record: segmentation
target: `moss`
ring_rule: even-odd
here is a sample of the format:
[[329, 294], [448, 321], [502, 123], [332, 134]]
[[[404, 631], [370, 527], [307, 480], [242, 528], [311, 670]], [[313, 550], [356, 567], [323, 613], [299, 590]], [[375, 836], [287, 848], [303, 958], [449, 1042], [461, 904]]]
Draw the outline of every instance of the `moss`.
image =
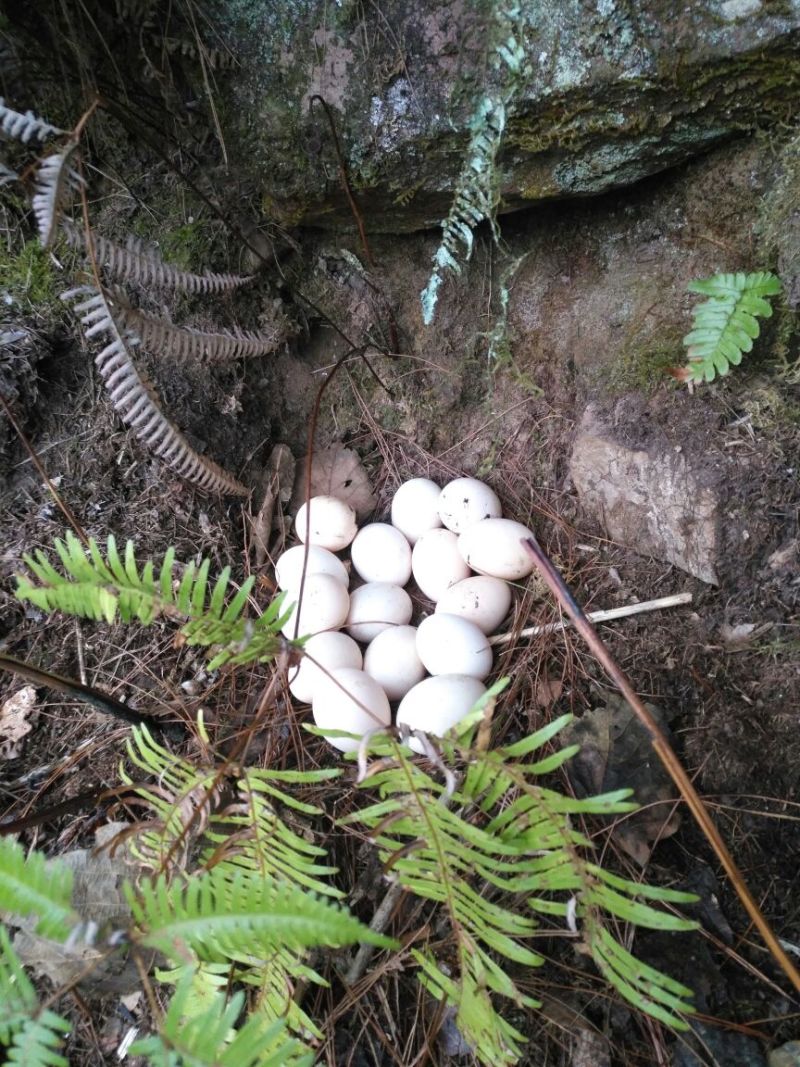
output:
[[37, 239], [29, 239], [17, 254], [0, 250], [0, 278], [2, 278], [2, 294], [8, 296], [12, 302], [32, 306], [40, 312], [49, 305], [57, 304], [59, 294], [49, 252], [42, 248]]
[[680, 366], [685, 362], [685, 354], [681, 342], [681, 335], [676, 334], [637, 343], [636, 339], [626, 345], [607, 373], [606, 386], [610, 395], [618, 395], [637, 390], [647, 393], [653, 391], [657, 387], [671, 380], [667, 372], [669, 368]]
[[785, 439], [788, 428], [800, 429], [800, 404], [780, 380], [776, 381], [763, 377], [755, 378], [742, 403], [750, 417], [753, 427], [775, 443]]
[[477, 478], [484, 478], [497, 468], [497, 458], [502, 449], [502, 441], [495, 436], [490, 443], [476, 471]]
[[207, 267], [211, 256], [213, 237], [210, 230], [210, 224], [207, 220], [197, 219], [166, 231], [159, 239], [160, 248], [165, 259], [183, 269], [202, 270]]

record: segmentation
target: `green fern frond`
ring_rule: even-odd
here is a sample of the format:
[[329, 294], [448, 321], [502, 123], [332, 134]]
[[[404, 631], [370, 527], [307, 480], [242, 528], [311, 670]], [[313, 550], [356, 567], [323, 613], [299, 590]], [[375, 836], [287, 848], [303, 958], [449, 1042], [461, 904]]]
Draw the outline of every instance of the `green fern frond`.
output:
[[239, 664], [272, 659], [280, 645], [279, 632], [288, 615], [282, 611], [285, 594], [279, 594], [257, 620], [242, 617], [255, 580], [249, 577], [226, 604], [231, 583], [230, 568], [226, 567], [212, 586], [209, 581], [210, 561], [190, 562], [177, 579], [174, 548], [169, 548], [157, 572], [153, 561], [137, 564], [133, 543], [129, 540], [121, 556], [113, 534], [108, 537], [105, 556], [93, 538], [86, 549], [69, 529], [64, 540], [54, 542], [64, 573], [60, 573], [41, 550], [22, 558], [38, 583], [18, 574], [16, 596], [48, 612], [59, 611], [70, 615], [112, 623], [118, 618], [125, 623], [137, 620], [147, 626], [160, 616], [185, 621], [181, 632], [189, 645], [224, 646], [211, 658], [211, 670], [225, 663]]
[[[300, 802], [277, 786], [276, 782], [289, 780], [306, 786], [337, 776], [340, 772], [334, 768], [304, 773], [249, 769], [237, 783], [237, 801], [213, 816], [205, 838], [211, 843], [202, 858], [203, 868], [233, 871], [243, 868], [264, 878], [288, 881], [302, 889], [333, 898], [345, 896], [328, 880], [337, 870], [322, 861], [326, 851], [294, 831], [276, 811], [275, 801], [309, 816], [322, 814], [321, 809]], [[327, 984], [315, 970], [304, 962], [303, 953], [285, 948], [275, 952], [268, 960], [256, 960], [254, 966], [237, 970], [236, 979], [253, 989], [255, 1000], [253, 1009], [269, 1020], [285, 1018], [291, 1030], [298, 1035], [322, 1038], [319, 1029], [293, 998], [296, 983], [301, 980], [320, 985]]]
[[52, 1011], [44, 1009], [34, 1018], [29, 1019], [16, 1031], [6, 1052], [6, 1063], [18, 1067], [69, 1067], [67, 1059], [62, 1056], [59, 1051], [63, 1044], [64, 1036], [72, 1030], [69, 1022]]
[[188, 974], [190, 978], [190, 994], [184, 1009], [187, 1016], [202, 1014], [216, 995], [236, 985], [245, 986], [249, 992], [249, 1013], [258, 1015], [265, 1026], [282, 1019], [293, 1034], [304, 1040], [324, 1038], [322, 1032], [295, 999], [296, 984], [302, 981], [324, 986], [328, 984], [311, 968], [305, 965], [300, 954], [289, 950], [278, 950], [268, 958], [254, 958], [252, 963], [234, 967], [229, 963], [201, 963], [195, 956], [191, 962], [167, 971], [161, 970], [156, 974], [160, 982], [177, 986]]
[[142, 883], [138, 896], [129, 890], [128, 897], [134, 918], [141, 928], [139, 938], [142, 944], [159, 949], [173, 959], [186, 948], [196, 952], [200, 959], [241, 961], [248, 962], [255, 956], [268, 956], [280, 948], [302, 949], [314, 946], [340, 947], [360, 940], [383, 947], [396, 946], [391, 939], [374, 933], [338, 906], [287, 883], [263, 878], [255, 872], [242, 869], [232, 872], [217, 869], [207, 874], [192, 877], [185, 885], [169, 885], [164, 877]]
[[[306, 772], [248, 769], [236, 783], [237, 800], [216, 812], [222, 777], [214, 767], [194, 767], [190, 762], [175, 756], [152, 738], [147, 728], [135, 728], [127, 747], [132, 764], [154, 778], [154, 785], [139, 785], [136, 791], [154, 817], [130, 842], [131, 853], [152, 870], [179, 870], [185, 867], [199, 837], [206, 845], [200, 856], [201, 866], [230, 878], [241, 869], [265, 879], [278, 879], [332, 898], [344, 895], [327, 880], [336, 869], [321, 862], [326, 852], [291, 829], [275, 810], [275, 802], [306, 815], [319, 815], [320, 809], [300, 801], [279, 787], [284, 783], [311, 786], [339, 775], [337, 768]], [[232, 972], [230, 964], [194, 961], [194, 1007], [199, 1009], [215, 990], [215, 981], [226, 987], [233, 980], [252, 989], [254, 1009], [264, 1021], [284, 1018], [292, 1031], [300, 1036], [321, 1036], [314, 1023], [293, 998], [295, 983], [300, 980], [325, 985], [323, 979], [303, 961], [303, 951], [278, 946], [267, 958], [252, 956]], [[165, 974], [163, 981], [176, 980], [176, 975]], [[123, 781], [132, 779], [122, 770]]]
[[[338, 870], [318, 861], [327, 854], [325, 850], [297, 834], [278, 815], [267, 794], [277, 792], [282, 798], [287, 795], [276, 790], [270, 781], [271, 771], [248, 770], [237, 783], [238, 800], [215, 815], [206, 837], [213, 847], [205, 852], [203, 865], [211, 868], [223, 864], [230, 870], [241, 868], [258, 872], [264, 877], [284, 880], [322, 895], [340, 898], [345, 895], [326, 880]], [[317, 780], [332, 777], [340, 772], [311, 772]], [[312, 808], [305, 814], [321, 814], [320, 809]]]
[[[130, 842], [130, 851], [142, 865], [158, 871], [184, 867], [191, 847], [208, 824], [212, 807], [216, 801], [219, 787], [219, 773], [215, 767], [196, 766], [189, 761], [175, 755], [154, 739], [145, 726], [133, 728], [126, 744], [129, 759], [136, 767], [155, 778], [154, 785], [136, 785], [135, 792], [144, 802], [152, 817]], [[126, 784], [133, 784], [133, 780], [122, 767], [119, 775]]]
[[14, 913], [20, 916], [36, 915], [38, 920], [35, 933], [61, 941], [65, 940], [77, 917], [71, 908], [72, 872], [63, 864], [46, 859], [42, 853], [34, 851], [26, 855], [23, 847], [6, 836], [0, 839], [0, 910]]
[[463, 168], [457, 183], [455, 196], [447, 217], [442, 223], [442, 238], [433, 260], [433, 271], [421, 296], [424, 324], [429, 325], [433, 320], [439, 289], [446, 273], [461, 274], [461, 260], [468, 261], [473, 249], [473, 228], [485, 219], [492, 219], [495, 205], [495, 158], [501, 143], [506, 121], [506, 110], [504, 100], [486, 96], [480, 102], [471, 121], [471, 135]]
[[473, 229], [485, 219], [490, 221], [496, 240], [498, 235], [494, 224], [497, 196], [497, 179], [496, 156], [501, 145], [510, 107], [526, 75], [526, 51], [520, 39], [525, 20], [522, 6], [513, 0], [508, 0], [493, 7], [494, 28], [493, 39], [489, 49], [489, 64], [499, 73], [498, 86], [489, 90], [477, 103], [469, 124], [470, 138], [450, 211], [442, 224], [442, 239], [433, 259], [433, 270], [427, 285], [421, 295], [423, 320], [427, 326], [432, 322], [441, 284], [446, 273], [461, 274], [461, 262], [469, 260], [473, 248]]
[[251, 1012], [256, 1013], [266, 1022], [284, 1018], [291, 1032], [304, 1040], [323, 1039], [323, 1032], [298, 1003], [295, 995], [299, 984], [303, 982], [324, 986], [329, 985], [315, 970], [304, 963], [301, 954], [287, 950], [281, 950], [268, 959], [258, 961], [256, 965], [236, 972], [236, 978], [250, 989], [253, 999]]
[[764, 271], [747, 274], [743, 273], [718, 274], [710, 278], [691, 282], [687, 287], [689, 291], [706, 295], [709, 299], [695, 308], [693, 330], [684, 337], [689, 363], [674, 374], [681, 380], [712, 382], [717, 375], [726, 375], [732, 365], [739, 365], [743, 354], [751, 351], [754, 341], [759, 335], [760, 329], [757, 319], [770, 317], [773, 311], [768, 298], [781, 292], [781, 283], [773, 273]]
[[[469, 950], [476, 947], [467, 936], [459, 942], [459, 962], [460, 978], [457, 980], [445, 974], [431, 954], [412, 949], [412, 956], [420, 968], [417, 980], [436, 999], [456, 1007], [459, 1030], [472, 1047], [477, 1058], [484, 1064], [513, 1067], [522, 1055], [525, 1037], [495, 1010], [490, 993], [489, 975], [484, 965], [485, 954]], [[533, 1007], [539, 1006], [525, 998], [520, 1003]], [[515, 988], [510, 993], [518, 995]]]
[[185, 1018], [193, 1018], [203, 1014], [209, 1009], [218, 995], [227, 991], [231, 984], [231, 965], [227, 963], [200, 962], [193, 954], [190, 961], [169, 969], [157, 969], [155, 974], [160, 984], [186, 988], [182, 991], [182, 1011]]
[[286, 1023], [279, 1020], [267, 1027], [257, 1015], [251, 1015], [240, 1029], [234, 1029], [244, 1006], [244, 994], [240, 992], [228, 998], [222, 993], [212, 994], [203, 1013], [192, 1014], [192, 975], [186, 973], [177, 986], [158, 1034], [149, 1036], [135, 1043], [130, 1050], [133, 1056], [146, 1056], [152, 1067], [311, 1067], [315, 1056], [297, 1040], [288, 1035]]
[[[381, 799], [342, 821], [362, 823], [373, 832], [382, 863], [412, 893], [443, 905], [449, 914], [462, 971], [458, 977], [442, 977], [435, 960], [423, 954], [419, 959], [426, 983], [457, 1007], [459, 1028], [470, 1043], [485, 1049], [484, 1062], [515, 1062], [517, 1041], [502, 1020], [493, 1020], [492, 993], [529, 1006], [494, 956], [526, 966], [538, 966], [543, 959], [526, 944], [539, 931], [533, 912], [575, 918], [597, 963], [620, 993], [641, 1009], [685, 1028], [682, 1014], [692, 1010], [688, 991], [662, 976], [647, 979], [648, 995], [637, 981], [639, 963], [603, 930], [601, 918], [604, 913], [641, 926], [675, 930], [691, 929], [694, 924], [651, 906], [647, 901], [683, 902], [695, 899], [691, 895], [641, 885], [616, 877], [583, 857], [592, 843], [571, 824], [575, 815], [624, 813], [634, 809], [627, 789], [579, 801], [542, 786], [537, 779], [555, 770], [577, 750], [573, 747], [531, 760], [571, 719], [566, 715], [514, 745], [491, 751], [469, 747], [476, 728], [473, 715], [460, 739], [441, 742], [445, 763], [464, 766], [463, 777], [455, 790], [430, 775], [390, 738], [376, 737], [373, 750], [383, 758], [363, 784]], [[659, 1000], [653, 988], [669, 989], [670, 997]]]
[[5, 1048], [5, 1062], [23, 1067], [68, 1067], [68, 1062], [58, 1051], [63, 1043], [63, 1037], [71, 1028], [68, 1022], [53, 1012], [41, 1009], [36, 991], [27, 975], [4, 927], [0, 925], [0, 1045]]
[[7, 1046], [12, 1039], [13, 1035], [26, 1019], [38, 1009], [38, 997], [12, 945], [6, 928], [0, 924], [0, 1045]]

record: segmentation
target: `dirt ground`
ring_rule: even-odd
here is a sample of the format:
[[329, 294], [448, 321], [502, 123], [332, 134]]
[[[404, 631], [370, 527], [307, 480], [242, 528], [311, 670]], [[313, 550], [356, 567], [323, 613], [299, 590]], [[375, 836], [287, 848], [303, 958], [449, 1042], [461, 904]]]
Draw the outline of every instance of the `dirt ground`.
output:
[[[297, 335], [274, 355], [213, 368], [152, 364], [152, 372], [170, 415], [199, 449], [256, 486], [276, 441], [305, 454], [312, 397], [346, 342], [307, 305], [308, 298], [356, 343], [386, 344], [388, 307], [397, 318], [401, 355], [369, 355], [381, 385], [360, 360], [348, 365], [324, 395], [316, 447], [340, 441], [358, 450], [372, 479], [383, 515], [392, 490], [407, 476], [478, 474], [496, 488], [509, 515], [529, 522], [585, 608], [609, 607], [679, 592], [692, 592], [692, 606], [607, 624], [601, 634], [639, 693], [664, 711], [681, 757], [715, 816], [767, 917], [787, 946], [800, 945], [800, 799], [800, 640], [798, 550], [800, 376], [792, 310], [774, 319], [752, 359], [725, 381], [689, 392], [671, 381], [662, 368], [680, 362], [680, 337], [689, 327], [686, 281], [718, 270], [766, 268], [757, 224], [776, 169], [774, 146], [756, 138], [642, 185], [595, 201], [543, 207], [505, 220], [500, 251], [483, 235], [468, 272], [445, 292], [433, 329], [423, 330], [418, 303], [437, 235], [374, 240], [375, 277], [363, 277], [342, 252], [360, 254], [357, 238], [311, 233], [241, 300], [189, 301], [177, 309], [200, 327], [213, 318], [254, 328], [280, 295]], [[546, 942], [547, 967], [522, 982], [545, 1003], [541, 1015], [512, 1020], [531, 1035], [526, 1064], [714, 1065], [764, 1064], [765, 1049], [798, 1036], [797, 1010], [702, 838], [685, 815], [676, 834], [659, 842], [646, 868], [648, 879], [698, 891], [705, 932], [690, 942], [641, 933], [636, 944], [647, 958], [695, 988], [702, 1018], [697, 1038], [676, 1040], [611, 999], [572, 951]], [[0, 352], [3, 393], [58, 493], [89, 536], [133, 538], [140, 558], [158, 558], [173, 544], [179, 560], [207, 556], [216, 570], [230, 563], [238, 580], [254, 567], [248, 515], [252, 508], [197, 493], [147, 456], [114, 415], [73, 323], [54, 301], [36, 307], [17, 290], [0, 315], [0, 328], [21, 334]], [[176, 646], [168, 625], [142, 630], [52, 618], [14, 600], [13, 579], [25, 551], [49, 549], [65, 521], [19, 438], [0, 414], [0, 651], [59, 674], [83, 679], [136, 707], [185, 720], [203, 706], [213, 737], [231, 738], [247, 724], [269, 669], [206, 678], [199, 653]], [[582, 508], [568, 474], [577, 425], [591, 400], [611, 419], [618, 442], [650, 450], [680, 449], [720, 498], [717, 587], [611, 540]], [[0, 819], [16, 818], [116, 782], [125, 731], [97, 712], [38, 687], [32, 729], [11, 756], [0, 751]], [[612, 688], [577, 637], [567, 632], [516, 643], [497, 664], [512, 680], [497, 715], [499, 738], [518, 737], [565, 710], [582, 717], [604, 703]], [[432, 1012], [411, 980], [392, 973], [352, 1005], [339, 985], [312, 995], [309, 1010], [335, 1034], [322, 1062], [358, 1065], [415, 1063], [414, 1020]], [[332, 762], [327, 748], [300, 737], [296, 710], [284, 702], [251, 751], [255, 758], [305, 767]], [[24, 840], [53, 854], [89, 844], [110, 810], [90, 803], [26, 832]], [[70, 1053], [75, 1063], [114, 1063], [112, 1032], [97, 1033], [77, 996]], [[357, 912], [368, 919], [379, 893], [374, 861], [348, 837], [330, 841], [340, 867], [362, 872]], [[509, 283], [508, 340], [501, 359], [487, 360], [487, 335], [498, 318], [497, 282], [510, 262], [524, 256]], [[559, 617], [548, 596], [535, 583], [515, 606], [518, 627]], [[398, 1045], [377, 1047], [364, 1020], [373, 1015], [388, 1029], [395, 1008]], [[6, 212], [6, 244], [17, 249], [25, 229], [12, 209]], [[621, 871], [637, 871], [629, 857], [604, 839]], [[595, 1033], [605, 1035], [593, 1060], [577, 1058]], [[0, 674], [0, 704], [23, 683]], [[143, 196], [158, 184], [153, 173], [141, 181]], [[112, 197], [103, 218], [120, 225]], [[67, 282], [52, 262], [54, 291]], [[269, 597], [269, 571], [259, 596]]]

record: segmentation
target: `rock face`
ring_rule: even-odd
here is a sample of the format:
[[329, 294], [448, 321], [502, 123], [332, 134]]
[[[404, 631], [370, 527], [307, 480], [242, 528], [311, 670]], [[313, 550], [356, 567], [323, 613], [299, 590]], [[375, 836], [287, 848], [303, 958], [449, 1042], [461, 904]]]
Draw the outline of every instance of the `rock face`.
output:
[[681, 453], [673, 450], [655, 451], [632, 448], [615, 439], [612, 430], [600, 420], [594, 408], [589, 406], [581, 423], [570, 460], [570, 474], [584, 511], [604, 527], [609, 537], [641, 554], [654, 556], [672, 563], [705, 582], [717, 585], [716, 562], [718, 546], [718, 497], [711, 488], [703, 486]]
[[[322, 96], [331, 110], [351, 180], [369, 229], [400, 233], [437, 225], [446, 214], [462, 167], [476, 104], [486, 94], [502, 94], [508, 85], [508, 67], [493, 62], [501, 29], [495, 4], [454, 0], [387, 0], [382, 4], [328, 3], [323, 0], [220, 0], [220, 25], [240, 66], [230, 80], [231, 119], [239, 121], [243, 168], [258, 172], [267, 211], [283, 222], [335, 227], [354, 225], [341, 185], [330, 127], [314, 95]], [[514, 37], [524, 47], [526, 68], [514, 95], [498, 163], [500, 210], [513, 210], [545, 198], [594, 194], [638, 180], [704, 150], [737, 132], [794, 115], [800, 92], [800, 0], [690, 0], [685, 5], [646, 0], [524, 0], [512, 25]]]

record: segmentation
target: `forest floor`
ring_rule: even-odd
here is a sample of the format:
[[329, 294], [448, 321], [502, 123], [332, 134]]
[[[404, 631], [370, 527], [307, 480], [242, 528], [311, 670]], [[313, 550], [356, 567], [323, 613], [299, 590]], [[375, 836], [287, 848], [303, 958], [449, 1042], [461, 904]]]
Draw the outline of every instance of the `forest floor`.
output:
[[[800, 378], [778, 330], [768, 331], [757, 356], [725, 380], [690, 393], [635, 357], [633, 340], [652, 357], [666, 318], [687, 332], [686, 280], [751, 261], [753, 247], [722, 248], [714, 219], [665, 221], [693, 183], [703, 187], [713, 166], [734, 170], [725, 154], [603, 200], [536, 210], [504, 221], [507, 257], [530, 256], [513, 283], [507, 358], [489, 364], [484, 337], [497, 313], [490, 294], [501, 265], [488, 241], [482, 241], [467, 275], [444, 302], [434, 333], [424, 334], [417, 305], [436, 235], [373, 241], [383, 297], [347, 271], [340, 248], [359, 254], [356, 238], [307, 234], [279, 292], [301, 286], [349, 336], [374, 338], [390, 304], [400, 325], [401, 355], [370, 354], [381, 386], [361, 363], [350, 364], [325, 393], [315, 447], [341, 442], [359, 452], [378, 498], [376, 518], [384, 518], [392, 491], [407, 477], [478, 475], [495, 487], [508, 514], [531, 526], [584, 608], [603, 608], [689, 591], [692, 605], [605, 625], [601, 636], [640, 694], [663, 711], [681, 759], [710, 808], [765, 914], [787, 946], [800, 946], [800, 798], [800, 579], [798, 573]], [[766, 1049], [798, 1036], [796, 1007], [701, 835], [667, 792], [652, 801], [658, 816], [642, 869], [606, 829], [594, 829], [615, 870], [699, 893], [704, 931], [690, 939], [640, 933], [636, 945], [648, 960], [695, 988], [701, 1018], [695, 1039], [676, 1038], [623, 1007], [563, 940], [542, 941], [547, 966], [522, 980], [544, 1009], [513, 1020], [531, 1039], [523, 1064], [714, 1065], [764, 1064]], [[133, 539], [139, 559], [158, 559], [173, 545], [178, 559], [211, 558], [212, 573], [229, 564], [239, 582], [256, 567], [251, 520], [260, 500], [243, 505], [201, 495], [143, 452], [112, 411], [75, 327], [51, 296], [68, 283], [48, 260], [48, 302], [31, 296], [31, 275], [9, 295], [0, 327], [19, 334], [1, 356], [15, 416], [56, 492], [88, 536]], [[224, 749], [247, 727], [275, 666], [205, 675], [201, 653], [178, 643], [166, 622], [144, 629], [49, 617], [15, 599], [13, 578], [26, 552], [51, 549], [66, 521], [20, 439], [6, 424], [0, 442], [0, 651], [55, 673], [83, 680], [132, 705], [186, 724], [202, 707], [210, 736]], [[617, 440], [637, 448], [678, 449], [699, 464], [720, 500], [717, 586], [612, 540], [582, 509], [568, 470], [577, 427], [590, 401], [612, 420]], [[155, 367], [153, 372], [172, 418], [206, 454], [258, 487], [272, 444], [286, 442], [298, 458], [305, 455], [312, 396], [345, 345], [326, 324], [298, 315], [301, 332], [280, 354], [222, 367]], [[127, 730], [97, 711], [36, 685], [27, 734], [0, 742], [0, 820], [16, 819], [116, 784]], [[321, 1062], [354, 1065], [417, 1064], [432, 1010], [414, 981], [397, 970], [376, 973], [358, 998], [345, 991], [330, 966], [331, 988], [309, 991], [305, 1007], [330, 1035]], [[512, 680], [495, 713], [497, 740], [518, 738], [567, 710], [584, 719], [609, 702], [613, 688], [578, 637], [571, 631], [511, 642], [495, 669]], [[633, 248], [650, 247], [671, 282], [644, 341], [630, 304], [620, 337], [598, 328], [618, 290], [606, 287], [598, 305], [587, 289], [623, 275], [610, 251], [627, 243], [630, 275], [639, 270]], [[281, 698], [250, 744], [251, 759], [288, 767], [331, 766], [337, 761], [325, 744], [299, 729], [308, 712]], [[92, 844], [98, 826], [134, 812], [89, 800], [26, 831], [24, 841], [55, 855]], [[331, 832], [327, 841], [344, 883], [358, 884], [357, 914], [368, 921], [384, 891], [375, 858], [354, 836]], [[99, 1031], [78, 994], [72, 998], [71, 1063], [112, 1064], [121, 1025], [111, 1000]], [[558, 619], [558, 609], [536, 582], [515, 604], [514, 628]], [[245, 299], [244, 326], [254, 325], [277, 291], [261, 281]], [[0, 674], [0, 707], [23, 687], [23, 679]], [[9, 213], [5, 245], [21, 248], [22, 225]], [[213, 315], [203, 301], [183, 307], [200, 327]], [[271, 571], [258, 573], [261, 606], [270, 599]], [[240, 314], [225, 297], [217, 309], [228, 322]], [[658, 273], [650, 273], [644, 304], [659, 293]], [[328, 810], [348, 802], [345, 786], [337, 786]], [[457, 1062], [440, 1046], [429, 1063]], [[175, 231], [176, 219], [163, 217], [152, 228]], [[569, 229], [573, 243], [568, 265], [562, 239]], [[395, 1035], [382, 1045], [374, 1031]]]

